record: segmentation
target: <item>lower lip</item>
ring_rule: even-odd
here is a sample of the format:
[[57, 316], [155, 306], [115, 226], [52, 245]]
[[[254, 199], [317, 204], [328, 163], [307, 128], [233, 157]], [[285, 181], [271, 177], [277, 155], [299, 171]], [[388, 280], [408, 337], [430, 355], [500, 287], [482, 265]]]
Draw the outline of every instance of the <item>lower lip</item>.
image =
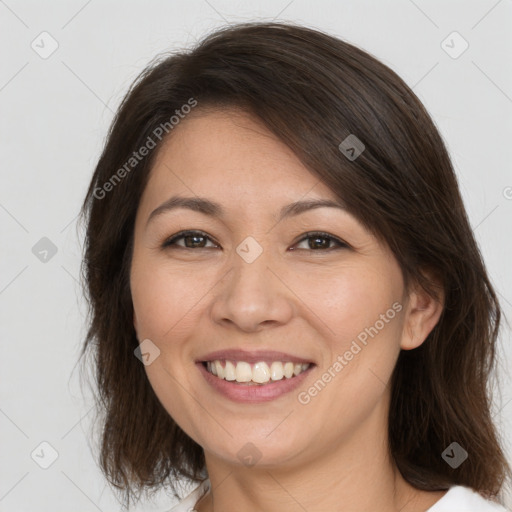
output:
[[313, 364], [306, 370], [298, 375], [291, 378], [284, 377], [278, 381], [269, 381], [269, 383], [264, 385], [247, 385], [236, 383], [236, 381], [227, 381], [216, 376], [207, 371], [203, 364], [199, 362], [196, 365], [206, 380], [213, 388], [226, 397], [236, 402], [243, 403], [259, 403], [273, 400], [296, 389], [308, 376], [314, 366]]

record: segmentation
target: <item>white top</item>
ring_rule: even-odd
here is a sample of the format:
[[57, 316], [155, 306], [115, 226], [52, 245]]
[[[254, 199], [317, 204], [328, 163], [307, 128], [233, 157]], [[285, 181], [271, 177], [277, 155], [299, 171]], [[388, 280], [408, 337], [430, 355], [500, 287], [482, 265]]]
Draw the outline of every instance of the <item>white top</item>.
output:
[[[494, 502], [485, 499], [478, 493], [468, 487], [456, 485], [451, 487], [448, 491], [442, 498], [425, 512], [507, 512], [504, 507]], [[196, 504], [210, 489], [210, 481], [207, 479], [201, 482], [188, 496], [167, 512], [197, 512], [194, 508]]]

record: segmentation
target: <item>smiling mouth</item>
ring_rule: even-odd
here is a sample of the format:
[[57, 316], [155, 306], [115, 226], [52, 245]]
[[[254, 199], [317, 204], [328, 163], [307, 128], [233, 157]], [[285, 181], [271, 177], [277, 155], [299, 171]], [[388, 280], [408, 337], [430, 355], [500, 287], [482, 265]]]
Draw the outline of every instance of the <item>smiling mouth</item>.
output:
[[212, 361], [204, 361], [201, 363], [209, 373], [221, 379], [239, 384], [252, 385], [258, 385], [262, 386], [270, 383], [293, 378], [308, 370], [315, 363], [295, 363], [288, 361], [274, 361], [269, 364], [263, 361], [252, 364], [244, 361], [216, 360]]

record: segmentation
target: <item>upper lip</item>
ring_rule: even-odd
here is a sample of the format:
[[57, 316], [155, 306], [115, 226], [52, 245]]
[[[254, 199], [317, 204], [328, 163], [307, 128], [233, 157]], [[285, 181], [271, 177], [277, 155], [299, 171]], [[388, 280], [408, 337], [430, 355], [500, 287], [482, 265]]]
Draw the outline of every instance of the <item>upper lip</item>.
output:
[[314, 363], [310, 360], [299, 357], [283, 352], [268, 350], [249, 351], [238, 349], [226, 349], [212, 352], [198, 358], [195, 362], [205, 362], [217, 360], [244, 361], [252, 364], [263, 361], [268, 362], [279, 361], [286, 362], [288, 361], [296, 363]]

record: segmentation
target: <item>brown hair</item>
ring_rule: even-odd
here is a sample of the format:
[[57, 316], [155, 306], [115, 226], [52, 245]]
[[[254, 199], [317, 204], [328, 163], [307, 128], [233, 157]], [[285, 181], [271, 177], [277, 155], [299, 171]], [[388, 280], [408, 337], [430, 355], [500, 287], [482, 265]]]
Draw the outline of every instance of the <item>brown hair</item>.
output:
[[[103, 426], [100, 465], [110, 483], [125, 492], [127, 503], [134, 493], [169, 485], [177, 497], [175, 481], [183, 476], [196, 482], [206, 477], [203, 449], [183, 432], [159, 402], [134, 351], [138, 344], [134, 329], [129, 277], [136, 210], [161, 141], [154, 132], [167, 122], [167, 132], [172, 136], [169, 118], [193, 98], [199, 110], [209, 107], [240, 107], [261, 119], [267, 127], [296, 153], [300, 160], [342, 199], [351, 213], [390, 247], [402, 269], [406, 283], [417, 282], [435, 297], [437, 292], [424, 271], [432, 272], [441, 280], [446, 304], [438, 324], [419, 348], [400, 353], [391, 381], [392, 400], [389, 415], [389, 449], [403, 477], [412, 485], [422, 490], [444, 490], [455, 484], [470, 486], [488, 498], [496, 496], [511, 473], [491, 418], [489, 381], [493, 368], [501, 310], [471, 230], [447, 150], [430, 116], [414, 93], [392, 70], [358, 47], [315, 30], [290, 24], [257, 22], [223, 28], [206, 37], [195, 48], [156, 59], [139, 76], [126, 95], [115, 116], [80, 213], [86, 226], [83, 272], [90, 309], [90, 321], [81, 357], [90, 349], [94, 355], [98, 411], [102, 413]], [[469, 453], [469, 460], [454, 470], [440, 455], [455, 440]], [[351, 162], [337, 146], [351, 133], [364, 143], [364, 152]], [[125, 163], [151, 138], [157, 146], [128, 170]], [[123, 168], [122, 178], [113, 183], [114, 173]]]

